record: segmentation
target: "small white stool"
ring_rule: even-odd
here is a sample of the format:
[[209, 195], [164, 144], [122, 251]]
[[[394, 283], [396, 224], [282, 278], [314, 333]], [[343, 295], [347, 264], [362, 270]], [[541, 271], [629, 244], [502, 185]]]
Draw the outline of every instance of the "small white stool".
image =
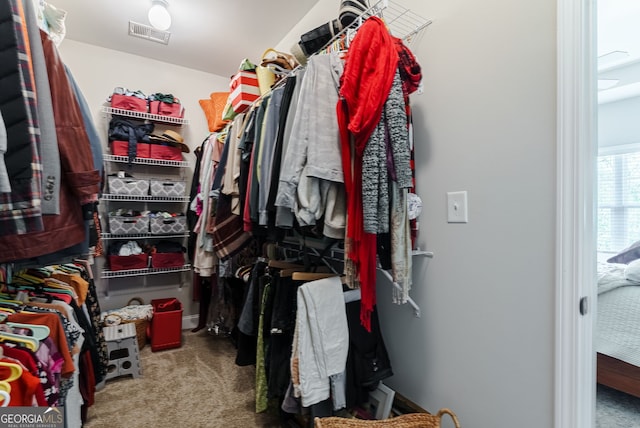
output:
[[131, 375], [137, 379], [142, 373], [139, 355], [139, 350], [134, 322], [113, 326], [104, 327], [103, 329], [108, 351], [109, 362], [107, 370], [106, 380], [125, 375]]

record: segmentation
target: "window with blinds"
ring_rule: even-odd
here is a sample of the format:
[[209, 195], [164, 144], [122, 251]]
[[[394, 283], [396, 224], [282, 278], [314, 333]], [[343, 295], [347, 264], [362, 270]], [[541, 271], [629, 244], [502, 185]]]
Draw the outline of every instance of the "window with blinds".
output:
[[640, 240], [640, 144], [610, 149], [601, 149], [598, 159], [597, 168], [598, 179], [597, 212], [597, 248], [599, 253], [614, 254]]

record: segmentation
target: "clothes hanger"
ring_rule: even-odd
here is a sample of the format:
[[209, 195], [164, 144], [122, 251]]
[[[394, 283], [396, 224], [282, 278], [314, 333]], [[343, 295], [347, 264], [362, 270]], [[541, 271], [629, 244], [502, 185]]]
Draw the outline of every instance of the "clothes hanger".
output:
[[17, 343], [23, 345], [34, 352], [38, 350], [40, 344], [38, 340], [33, 337], [16, 334], [12, 333], [4, 332], [0, 332], [0, 342], [4, 342], [8, 341]]
[[304, 268], [304, 266], [297, 263], [278, 260], [269, 260], [268, 265], [270, 267], [279, 269]]
[[[10, 404], [11, 398], [10, 394], [12, 389], [11, 386], [7, 380], [0, 380], [0, 397], [2, 397], [2, 404], [0, 404], [0, 407], [6, 407]], [[0, 359], [2, 356], [2, 348], [0, 348]], [[20, 377], [22, 374], [22, 368], [18, 366], [20, 370]]]
[[22, 376], [23, 371], [22, 366], [16, 363], [8, 362], [4, 361], [0, 361], [0, 367], [4, 367], [9, 369], [9, 376], [1, 380], [8, 383], [18, 379]]
[[24, 283], [31, 284], [39, 284], [43, 282], [43, 278], [37, 277], [39, 276], [30, 275], [30, 274], [26, 272], [22, 272], [14, 276], [14, 282], [18, 283], [19, 284], [22, 280]]
[[10, 392], [8, 392], [2, 389], [2, 384], [6, 384], [8, 386], [10, 385], [2, 380], [0, 383], [0, 397], [2, 397], [2, 402], [0, 405], [0, 407], [7, 407], [10, 403], [11, 399]]
[[73, 287], [70, 282], [72, 281], [67, 282], [63, 279], [51, 278], [45, 279], [44, 286], [45, 287], [64, 288], [69, 289], [73, 289]]
[[31, 336], [26, 337], [32, 337], [39, 341], [45, 340], [49, 337], [50, 333], [49, 327], [45, 325], [29, 324], [10, 322], [6, 322], [5, 324], [12, 328], [18, 328], [25, 329], [31, 331]]
[[21, 305], [21, 303], [17, 303], [16, 301], [0, 301], [0, 310], [6, 311], [9, 312], [14, 313], [20, 309]]
[[330, 277], [334, 277], [339, 276], [334, 273], [326, 273], [304, 272], [298, 272], [292, 272], [292, 280], [297, 281], [311, 281]]
[[62, 268], [67, 270], [70, 273], [74, 274], [78, 274], [82, 273], [83, 269], [82, 266], [80, 266], [76, 264], [71, 263], [67, 263], [67, 264], [62, 265]]
[[61, 294], [70, 295], [68, 296], [74, 297], [74, 293], [72, 290], [61, 288], [45, 287], [44, 289], [43, 287], [43, 292], [47, 292]]

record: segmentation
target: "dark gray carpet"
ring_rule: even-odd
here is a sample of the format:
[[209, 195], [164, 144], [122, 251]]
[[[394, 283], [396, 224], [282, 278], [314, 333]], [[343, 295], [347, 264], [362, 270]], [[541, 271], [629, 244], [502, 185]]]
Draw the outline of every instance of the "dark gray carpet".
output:
[[635, 397], [615, 390], [601, 385], [597, 385], [596, 416], [596, 428], [640, 428], [640, 398]]

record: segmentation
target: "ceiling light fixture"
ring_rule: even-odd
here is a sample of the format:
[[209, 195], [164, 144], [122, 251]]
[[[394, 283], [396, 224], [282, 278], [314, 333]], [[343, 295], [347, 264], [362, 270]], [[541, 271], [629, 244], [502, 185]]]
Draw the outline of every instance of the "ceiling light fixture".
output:
[[159, 30], [164, 31], [168, 29], [171, 25], [171, 16], [167, 10], [168, 6], [168, 2], [165, 0], [152, 0], [152, 5], [148, 13], [148, 18], [151, 25], [155, 28]]

